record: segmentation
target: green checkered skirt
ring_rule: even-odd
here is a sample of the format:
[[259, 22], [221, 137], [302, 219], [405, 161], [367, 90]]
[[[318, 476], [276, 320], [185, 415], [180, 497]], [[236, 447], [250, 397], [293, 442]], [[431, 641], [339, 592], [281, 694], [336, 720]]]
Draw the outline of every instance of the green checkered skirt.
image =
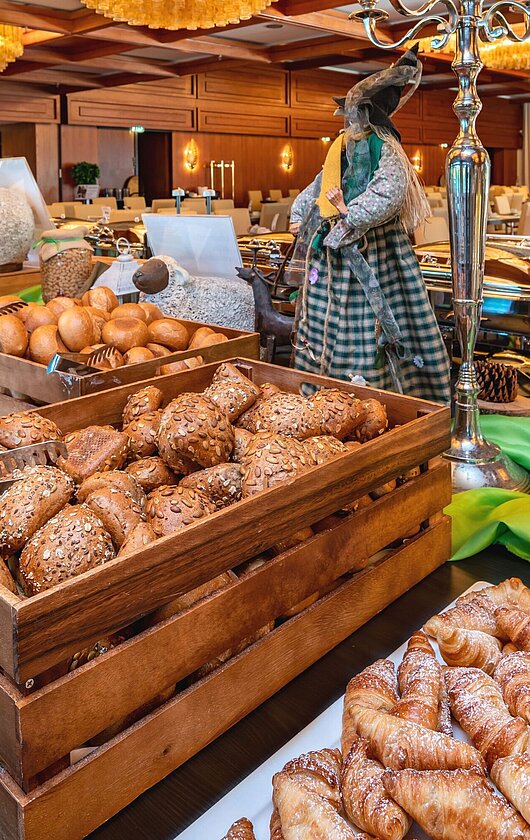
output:
[[[376, 368], [376, 345], [379, 327], [365, 294], [338, 250], [323, 248], [313, 253], [309, 268], [319, 271], [316, 284], [306, 284], [305, 317], [300, 317], [295, 345], [295, 368], [344, 380], [360, 374], [370, 386], [393, 391], [392, 379], [388, 367]], [[367, 232], [364, 257], [375, 274], [402, 334], [402, 342], [410, 357], [400, 362], [399, 378], [405, 394], [445, 403], [450, 402], [450, 378], [449, 359], [427, 293], [417, 260], [408, 237], [399, 221], [394, 220]]]

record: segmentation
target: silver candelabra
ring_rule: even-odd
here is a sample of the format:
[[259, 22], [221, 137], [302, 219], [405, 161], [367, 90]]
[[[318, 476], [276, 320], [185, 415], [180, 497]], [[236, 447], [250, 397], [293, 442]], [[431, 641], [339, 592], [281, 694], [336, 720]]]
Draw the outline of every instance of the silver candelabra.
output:
[[[482, 106], [477, 90], [477, 78], [483, 66], [480, 54], [480, 40], [490, 42], [506, 36], [513, 41], [524, 41], [530, 33], [530, 5], [502, 0], [485, 9], [482, 0], [428, 0], [415, 10], [409, 8], [400, 0], [390, 0], [393, 8], [403, 16], [418, 18], [404, 36], [395, 43], [382, 42], [377, 35], [377, 23], [388, 19], [388, 13], [376, 7], [378, 0], [359, 0], [360, 9], [349, 17], [362, 22], [370, 41], [383, 49], [396, 49], [411, 41], [427, 26], [436, 25], [438, 34], [432, 40], [432, 50], [443, 49], [452, 35], [457, 39], [452, 66], [458, 80], [458, 93], [453, 107], [460, 124], [460, 131], [447, 157], [446, 169], [455, 325], [461, 351], [462, 361], [456, 387], [455, 415], [451, 446], [446, 455], [453, 467], [453, 486], [456, 491], [480, 487], [499, 487], [530, 491], [530, 475], [505, 455], [498, 447], [483, 437], [479, 425], [478, 388], [473, 361], [474, 350], [481, 317], [490, 177], [490, 159], [477, 134], [476, 121]], [[508, 10], [522, 14], [526, 29], [522, 36], [517, 35], [506, 16]], [[445, 7], [446, 15], [429, 14], [439, 4]]]

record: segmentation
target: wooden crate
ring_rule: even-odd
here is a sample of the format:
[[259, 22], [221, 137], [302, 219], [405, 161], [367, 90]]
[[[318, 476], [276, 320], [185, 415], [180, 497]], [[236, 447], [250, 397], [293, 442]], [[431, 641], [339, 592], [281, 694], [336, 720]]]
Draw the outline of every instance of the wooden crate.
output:
[[175, 352], [169, 356], [131, 365], [127, 365], [114, 370], [102, 371], [85, 376], [57, 371], [49, 375], [45, 366], [26, 359], [0, 353], [0, 389], [11, 392], [40, 404], [55, 403], [131, 383], [136, 383], [154, 377], [161, 365], [183, 360], [190, 357], [201, 355], [206, 363], [211, 363], [237, 356], [254, 359], [259, 359], [259, 334], [179, 319], [188, 329], [190, 334], [200, 327], [211, 326], [214, 330], [227, 336], [229, 340], [209, 347]]
[[[218, 513], [172, 537], [166, 537], [132, 557], [118, 559], [25, 601], [0, 588], [0, 703], [0, 813], [3, 837], [21, 840], [75, 840], [87, 834], [210, 742], [384, 607], [445, 561], [450, 551], [450, 526], [441, 511], [451, 498], [449, 465], [432, 461], [449, 443], [449, 412], [430, 403], [341, 384], [342, 388], [385, 401], [394, 430], [352, 453]], [[236, 565], [418, 464], [422, 473], [391, 493], [290, 550], [191, 609], [141, 633], [74, 672], [37, 689], [40, 674], [86, 644], [134, 621], [163, 603]], [[315, 592], [340, 579], [341, 585], [198, 683], [181, 692], [78, 763], [40, 783], [69, 752], [153, 699], [162, 690], [181, 681], [202, 665]], [[92, 422], [117, 422], [132, 385], [39, 410], [69, 431]], [[302, 380], [329, 386], [337, 382], [243, 359], [237, 363], [258, 383], [272, 380], [287, 390], [296, 390]], [[218, 365], [209, 365], [191, 372], [156, 379], [168, 400], [181, 391], [203, 390]], [[420, 525], [420, 534], [368, 567], [369, 558]]]

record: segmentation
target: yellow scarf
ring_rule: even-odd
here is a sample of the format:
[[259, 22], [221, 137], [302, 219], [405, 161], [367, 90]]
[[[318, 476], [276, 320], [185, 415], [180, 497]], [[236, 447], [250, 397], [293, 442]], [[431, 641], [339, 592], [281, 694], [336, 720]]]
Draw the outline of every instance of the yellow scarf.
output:
[[326, 197], [326, 193], [334, 187], [340, 186], [342, 177], [341, 168], [341, 160], [344, 141], [344, 134], [340, 134], [331, 145], [326, 156], [323, 168], [321, 190], [317, 202], [322, 218], [330, 218], [338, 215], [338, 210]]

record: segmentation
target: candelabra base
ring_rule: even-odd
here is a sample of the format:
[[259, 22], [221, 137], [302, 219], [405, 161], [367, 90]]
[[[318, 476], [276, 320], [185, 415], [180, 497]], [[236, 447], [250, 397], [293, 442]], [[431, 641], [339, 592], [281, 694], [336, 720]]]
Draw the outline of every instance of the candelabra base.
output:
[[502, 452], [501, 452], [492, 460], [480, 463], [473, 463], [454, 459], [445, 455], [451, 463], [453, 492], [456, 493], [471, 489], [490, 488], [496, 488], [530, 493], [530, 474], [523, 468]]

